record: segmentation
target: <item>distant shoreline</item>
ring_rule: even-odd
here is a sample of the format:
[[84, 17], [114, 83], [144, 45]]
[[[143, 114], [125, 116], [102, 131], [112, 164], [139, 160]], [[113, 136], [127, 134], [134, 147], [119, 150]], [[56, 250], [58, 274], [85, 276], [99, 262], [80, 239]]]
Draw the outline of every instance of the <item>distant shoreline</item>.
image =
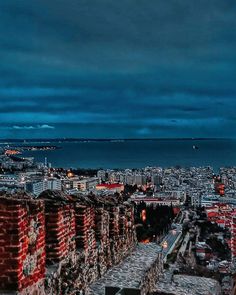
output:
[[[98, 140], [78, 139], [80, 140], [70, 139], [54, 139], [46, 143], [41, 140], [35, 143], [35, 140], [10, 143], [4, 143], [0, 145], [0, 150], [9, 149], [14, 146], [20, 146], [24, 147], [31, 146], [58, 146], [60, 149], [52, 150], [28, 150], [24, 151], [24, 156], [34, 157], [36, 162], [44, 162], [46, 156], [53, 167], [58, 168], [62, 167], [67, 168], [105, 168], [110, 169], [119, 168], [117, 169], [140, 168], [149, 166], [158, 167], [170, 167], [174, 166], [187, 167], [212, 166], [217, 171], [220, 167], [229, 166], [236, 166], [236, 140], [208, 139], [184, 138], [186, 139], [144, 139], [140, 140], [134, 139], [120, 141], [116, 139], [112, 140], [102, 139]], [[193, 146], [199, 147], [199, 151], [194, 150]]]
[[231, 138], [204, 138], [198, 137], [200, 138], [107, 138], [109, 139], [103, 138], [98, 139], [90, 138], [67, 138], [37, 139], [0, 139], [0, 144], [19, 143], [27, 144], [32, 143], [49, 143], [56, 142], [54, 143], [71, 142], [117, 142], [138, 141], [199, 141], [220, 140], [234, 140]]

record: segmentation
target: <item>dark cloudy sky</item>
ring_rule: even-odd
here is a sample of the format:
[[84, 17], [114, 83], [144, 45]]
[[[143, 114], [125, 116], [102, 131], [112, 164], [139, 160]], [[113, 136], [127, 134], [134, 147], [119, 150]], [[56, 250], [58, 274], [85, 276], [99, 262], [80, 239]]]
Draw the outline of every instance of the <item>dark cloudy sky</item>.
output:
[[57, 137], [133, 137], [236, 137], [236, 0], [62, 0], [0, 0], [0, 138]]

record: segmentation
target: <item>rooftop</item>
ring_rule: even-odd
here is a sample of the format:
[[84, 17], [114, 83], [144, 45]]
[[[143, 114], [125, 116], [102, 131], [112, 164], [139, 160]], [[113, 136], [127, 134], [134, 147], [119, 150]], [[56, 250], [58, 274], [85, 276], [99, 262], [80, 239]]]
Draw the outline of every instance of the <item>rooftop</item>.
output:
[[101, 186], [101, 188], [106, 187], [107, 189], [111, 189], [123, 187], [123, 184], [118, 183], [114, 183], [110, 184], [105, 183], [103, 184], [98, 184], [96, 187], [100, 188]]

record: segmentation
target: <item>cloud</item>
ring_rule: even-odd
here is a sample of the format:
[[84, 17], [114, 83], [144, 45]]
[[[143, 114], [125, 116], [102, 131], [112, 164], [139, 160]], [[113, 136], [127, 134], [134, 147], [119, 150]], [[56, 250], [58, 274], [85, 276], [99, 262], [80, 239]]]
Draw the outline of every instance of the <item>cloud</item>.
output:
[[45, 136], [48, 129], [49, 136], [63, 136], [111, 137], [160, 136], [220, 136], [226, 132], [234, 136], [236, 122], [229, 119], [234, 117], [236, 89], [235, 79], [236, 73], [236, 30], [231, 29], [236, 27], [236, 1], [211, 0], [207, 1], [175, 0], [166, 1], [158, 0], [119, 0], [100, 0], [86, 1], [70, 0], [70, 6], [66, 0], [45, 1], [12, 1], [0, 1], [0, 76], [0, 126], [9, 126], [0, 136], [18, 137], [34, 129], [32, 136]]
[[145, 127], [145, 128], [138, 129], [137, 132], [138, 135], [145, 136], [152, 134], [152, 130], [151, 132], [150, 128]]
[[11, 127], [10, 128], [10, 129], [19, 130], [33, 130], [48, 129], [55, 129], [55, 127], [50, 125], [44, 124], [43, 125], [39, 125], [33, 126], [32, 125], [28, 126], [21, 126], [15, 125]]

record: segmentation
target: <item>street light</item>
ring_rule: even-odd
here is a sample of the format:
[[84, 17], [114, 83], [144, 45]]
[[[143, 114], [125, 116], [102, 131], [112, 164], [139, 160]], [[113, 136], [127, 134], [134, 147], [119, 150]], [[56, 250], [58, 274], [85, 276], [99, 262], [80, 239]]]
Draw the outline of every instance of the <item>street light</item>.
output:
[[[164, 250], [168, 248], [168, 243], [166, 240], [164, 241], [160, 244], [161, 248], [161, 253], [160, 251], [161, 255], [162, 259], [161, 257], [162, 262], [164, 262]], [[162, 266], [163, 268], [163, 265]]]
[[162, 246], [163, 249], [167, 249], [168, 247], [168, 242], [167, 241], [163, 241]]
[[165, 240], [162, 244], [162, 251], [163, 253], [165, 249], [166, 250], [168, 247], [168, 242], [166, 241]]

